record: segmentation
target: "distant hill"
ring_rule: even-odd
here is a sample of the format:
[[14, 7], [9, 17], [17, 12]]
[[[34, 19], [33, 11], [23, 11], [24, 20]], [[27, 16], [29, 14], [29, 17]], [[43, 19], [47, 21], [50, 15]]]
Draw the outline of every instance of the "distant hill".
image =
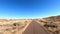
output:
[[50, 34], [60, 34], [60, 15], [56, 16], [53, 16], [44, 18], [42, 19], [46, 21], [41, 21], [46, 24], [42, 25], [45, 27], [49, 30]]
[[59, 21], [60, 23], [60, 15], [56, 16], [53, 16], [45, 18], [42, 18], [48, 21], [58, 22]]

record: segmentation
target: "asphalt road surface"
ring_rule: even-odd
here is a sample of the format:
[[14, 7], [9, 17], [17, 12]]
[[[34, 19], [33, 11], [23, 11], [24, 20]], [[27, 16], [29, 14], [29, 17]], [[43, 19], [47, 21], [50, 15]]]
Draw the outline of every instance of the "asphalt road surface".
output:
[[22, 34], [49, 34], [44, 28], [40, 26], [40, 24], [35, 21], [32, 21], [25, 30]]

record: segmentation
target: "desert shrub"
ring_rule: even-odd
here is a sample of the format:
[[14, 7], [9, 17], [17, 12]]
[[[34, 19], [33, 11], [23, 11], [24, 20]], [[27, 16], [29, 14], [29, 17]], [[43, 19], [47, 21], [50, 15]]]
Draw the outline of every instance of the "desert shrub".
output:
[[43, 22], [47, 24], [49, 22]]
[[39, 20], [39, 22], [43, 22], [45, 21]]
[[19, 26], [19, 24], [17, 23], [12, 24], [15, 26]]
[[16, 26], [16, 23], [12, 24], [15, 26]]
[[55, 25], [49, 24], [45, 24], [44, 27], [50, 27], [57, 28], [57, 26]]
[[9, 29], [6, 29], [7, 32]]

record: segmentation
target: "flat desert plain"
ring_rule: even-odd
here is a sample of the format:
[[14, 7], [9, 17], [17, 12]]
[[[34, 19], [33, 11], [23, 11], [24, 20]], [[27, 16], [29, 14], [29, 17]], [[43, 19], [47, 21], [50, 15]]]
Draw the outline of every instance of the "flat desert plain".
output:
[[[49, 34], [48, 30], [42, 27], [37, 21], [33, 20], [23, 20], [25, 19], [20, 20], [16, 19], [18, 20], [10, 20], [4, 19], [0, 19], [0, 34], [45, 34]], [[45, 33], [43, 33], [43, 32], [44, 32]]]
[[[59, 22], [60, 19], [56, 19], [59, 17], [47, 17], [49, 18], [37, 19], [0, 19], [0, 34], [60, 34], [60, 20]], [[53, 20], [53, 18], [54, 18], [54, 19]]]

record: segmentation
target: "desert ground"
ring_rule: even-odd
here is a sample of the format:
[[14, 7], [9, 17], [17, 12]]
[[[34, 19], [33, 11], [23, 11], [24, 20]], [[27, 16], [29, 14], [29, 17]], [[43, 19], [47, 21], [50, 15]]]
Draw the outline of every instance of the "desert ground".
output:
[[53, 16], [55, 17], [51, 17], [40, 19], [0, 19], [0, 34], [60, 34], [60, 16]]

